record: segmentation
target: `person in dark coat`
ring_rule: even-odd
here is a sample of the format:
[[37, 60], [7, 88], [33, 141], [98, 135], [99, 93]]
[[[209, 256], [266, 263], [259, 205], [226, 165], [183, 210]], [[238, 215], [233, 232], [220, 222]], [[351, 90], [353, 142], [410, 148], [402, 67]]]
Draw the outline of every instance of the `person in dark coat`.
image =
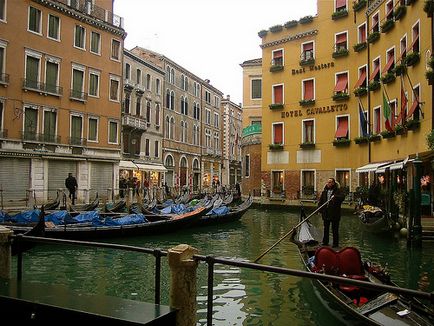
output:
[[339, 247], [339, 226], [341, 215], [341, 205], [344, 199], [344, 196], [340, 190], [339, 187], [334, 178], [329, 178], [325, 187], [321, 194], [319, 202], [317, 207], [320, 207], [329, 200], [330, 200], [320, 211], [322, 216], [324, 227], [323, 241], [322, 244], [326, 246], [329, 244], [330, 223], [332, 227], [333, 241], [333, 247]]
[[75, 204], [76, 192], [78, 185], [75, 177], [72, 176], [72, 173], [69, 173], [67, 178], [65, 180], [65, 186], [69, 191], [69, 197], [71, 200], [73, 205]]

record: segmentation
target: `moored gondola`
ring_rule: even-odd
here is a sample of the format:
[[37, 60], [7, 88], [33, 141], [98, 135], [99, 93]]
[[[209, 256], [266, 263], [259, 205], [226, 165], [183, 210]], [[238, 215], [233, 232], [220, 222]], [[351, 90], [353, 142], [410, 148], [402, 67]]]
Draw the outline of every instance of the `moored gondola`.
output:
[[362, 210], [359, 213], [359, 219], [362, 226], [364, 230], [373, 233], [381, 233], [388, 232], [392, 231], [395, 224], [395, 222], [390, 218], [388, 213], [377, 207], [366, 205], [364, 205]]

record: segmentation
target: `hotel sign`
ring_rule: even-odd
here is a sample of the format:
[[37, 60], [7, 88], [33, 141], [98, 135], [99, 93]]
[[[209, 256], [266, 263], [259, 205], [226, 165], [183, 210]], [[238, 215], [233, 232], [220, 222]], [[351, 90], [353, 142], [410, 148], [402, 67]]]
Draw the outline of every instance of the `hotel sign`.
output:
[[331, 113], [337, 113], [341, 112], [346, 111], [348, 110], [348, 106], [345, 102], [344, 104], [331, 105], [319, 107], [309, 108], [306, 110], [302, 110], [300, 109], [281, 112], [281, 118], [289, 118], [296, 117], [311, 116], [320, 114]]
[[320, 70], [334, 67], [334, 62], [331, 62], [327, 63], [323, 63], [316, 65], [312, 65], [308, 67], [304, 67], [297, 69], [292, 69], [292, 75], [296, 75], [304, 73], [307, 71], [318, 71]]

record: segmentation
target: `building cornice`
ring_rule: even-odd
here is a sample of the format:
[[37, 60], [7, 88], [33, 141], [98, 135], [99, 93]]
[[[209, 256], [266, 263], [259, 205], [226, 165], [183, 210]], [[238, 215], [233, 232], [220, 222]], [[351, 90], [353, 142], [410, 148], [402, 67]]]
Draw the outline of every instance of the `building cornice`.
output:
[[136, 55], [125, 49], [124, 50], [124, 55], [137, 62], [151, 69], [160, 74], [164, 77], [165, 73], [165, 71], [150, 63], [146, 61], [142, 58]]
[[262, 49], [278, 45], [303, 38], [311, 36], [316, 35], [318, 34], [318, 30], [312, 30], [308, 31], [296, 34], [292, 36], [289, 36], [285, 38], [278, 40], [262, 44], [260, 46]]

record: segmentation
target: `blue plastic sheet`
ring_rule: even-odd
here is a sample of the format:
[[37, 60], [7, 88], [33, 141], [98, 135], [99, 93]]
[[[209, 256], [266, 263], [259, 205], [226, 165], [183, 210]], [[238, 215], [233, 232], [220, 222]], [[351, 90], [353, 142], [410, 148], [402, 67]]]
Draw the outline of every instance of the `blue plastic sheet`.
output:
[[205, 215], [224, 215], [230, 212], [229, 208], [226, 206], [221, 206], [213, 209]]
[[15, 223], [25, 224], [30, 223], [34, 223], [39, 221], [40, 210], [36, 209], [35, 209], [33, 210], [32, 210], [21, 212], [15, 215], [11, 216], [11, 221]]
[[92, 222], [92, 224], [96, 225], [100, 225], [101, 223], [99, 216], [99, 212], [97, 211], [87, 211], [89, 212], [84, 212], [72, 218], [74, 220], [79, 223]]
[[6, 212], [0, 211], [0, 222], [2, 222], [9, 221], [11, 218]]
[[51, 222], [56, 225], [63, 224], [68, 218], [71, 219], [71, 217], [68, 211], [64, 210], [62, 210], [60, 211], [54, 212], [49, 214], [46, 216], [45, 217], [45, 221], [47, 222]]
[[105, 218], [104, 225], [110, 226], [127, 225], [135, 224], [146, 223], [148, 222], [144, 216], [143, 214], [131, 214], [123, 217], [113, 219], [113, 218], [109, 217]]

